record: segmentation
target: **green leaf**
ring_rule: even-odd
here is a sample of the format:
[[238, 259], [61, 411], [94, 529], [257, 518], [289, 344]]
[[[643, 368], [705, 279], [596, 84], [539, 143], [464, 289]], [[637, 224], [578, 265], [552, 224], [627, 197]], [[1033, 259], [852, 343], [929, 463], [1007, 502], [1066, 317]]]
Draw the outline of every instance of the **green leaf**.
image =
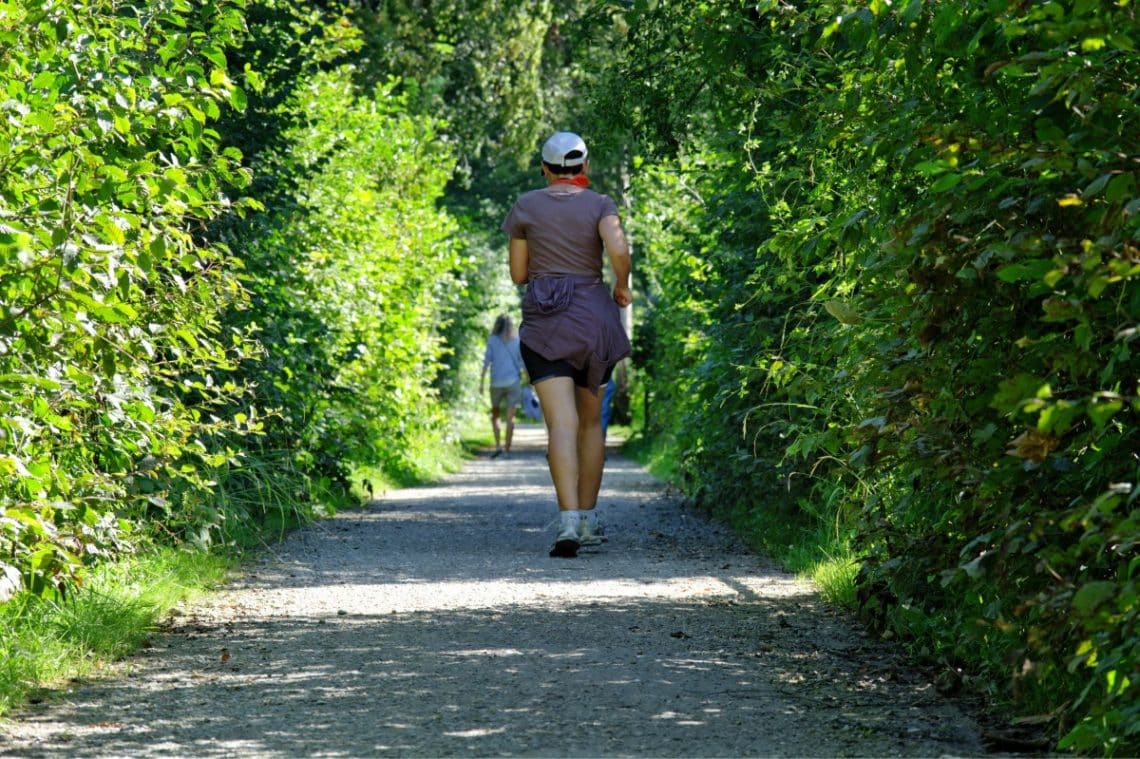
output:
[[1119, 49], [1135, 53], [1136, 47], [1131, 38], [1126, 35], [1110, 33], [1107, 36], [1108, 43]]
[[1106, 402], [1090, 402], [1086, 408], [1086, 413], [1098, 429], [1102, 429], [1111, 419], [1115, 414], [1123, 408], [1123, 403], [1120, 401], [1108, 401]]
[[970, 578], [976, 580], [985, 576], [987, 570], [985, 565], [991, 562], [992, 557], [989, 551], [983, 551], [975, 558], [960, 567]]
[[1095, 12], [1100, 7], [1100, 0], [1074, 0], [1073, 9], [1073, 15], [1079, 17]]
[[1113, 175], [1109, 173], [1104, 173], [1099, 176], [1083, 189], [1082, 193], [1082, 197], [1087, 198], [1091, 198], [1097, 196], [1105, 187]]
[[1042, 389], [1049, 386], [1047, 382], [1035, 376], [1022, 373], [1010, 379], [999, 381], [998, 390], [994, 395], [990, 406], [1004, 413], [1014, 413], [1020, 409], [1024, 401], [1038, 397]]
[[42, 573], [49, 569], [52, 565], [55, 557], [55, 552], [54, 548], [49, 547], [33, 552], [26, 561], [27, 564], [33, 571]]
[[997, 270], [996, 276], [1003, 281], [1011, 283], [1024, 280], [1041, 280], [1046, 274], [1055, 269], [1054, 263], [1046, 258], [1007, 265]]
[[1088, 323], [1083, 322], [1074, 327], [1074, 344], [1080, 349], [1086, 351], [1090, 349], [1091, 344], [1092, 332]]
[[63, 387], [59, 382], [45, 377], [16, 374], [4, 374], [0, 376], [0, 384], [25, 384], [35, 386], [45, 390], [54, 391], [59, 390]]
[[54, 71], [44, 71], [37, 75], [33, 80], [31, 84], [32, 87], [38, 89], [52, 89], [58, 76]]
[[190, 347], [196, 349], [199, 345], [198, 341], [192, 332], [186, 329], [177, 329], [176, 334]]
[[1115, 176], [1108, 184], [1107, 190], [1104, 197], [1110, 202], [1120, 202], [1134, 195], [1136, 190], [1136, 183], [1135, 176], [1130, 173], [1126, 173]]
[[931, 185], [930, 190], [935, 193], [945, 192], [957, 186], [962, 180], [962, 175], [955, 173], [949, 173], [944, 175]]
[[[155, 259], [160, 261], [165, 257], [166, 251], [166, 239], [161, 235], [154, 238], [148, 246], [149, 253]], [[149, 272], [152, 266], [149, 257], [144, 264], [143, 260], [140, 256], [139, 264], [144, 270]]]
[[1074, 595], [1072, 601], [1073, 608], [1083, 615], [1089, 615], [1099, 606], [1115, 596], [1118, 589], [1118, 583], [1110, 581], [1092, 581], [1081, 587]]
[[915, 170], [924, 175], [929, 176], [935, 176], [944, 173], [950, 169], [949, 165], [944, 161], [938, 159], [933, 161], [925, 161], [915, 165]]
[[216, 47], [208, 47], [201, 50], [200, 54], [220, 69], [224, 76], [224, 71], [227, 67], [227, 63], [225, 55], [222, 50]]
[[1068, 431], [1073, 421], [1081, 411], [1081, 405], [1070, 401], [1059, 400], [1043, 407], [1039, 413], [1037, 429], [1042, 432], [1052, 433], [1059, 436]]
[[25, 118], [25, 123], [29, 126], [47, 132], [54, 131], [56, 123], [54, 118], [50, 112], [37, 111], [32, 113]]
[[859, 313], [841, 301], [833, 300], [828, 300], [823, 304], [826, 311], [832, 316], [842, 323], [848, 325], [856, 325], [862, 323], [863, 319]]
[[240, 112], [244, 112], [248, 105], [248, 99], [243, 89], [239, 87], [234, 87], [229, 94], [229, 102], [232, 108]]

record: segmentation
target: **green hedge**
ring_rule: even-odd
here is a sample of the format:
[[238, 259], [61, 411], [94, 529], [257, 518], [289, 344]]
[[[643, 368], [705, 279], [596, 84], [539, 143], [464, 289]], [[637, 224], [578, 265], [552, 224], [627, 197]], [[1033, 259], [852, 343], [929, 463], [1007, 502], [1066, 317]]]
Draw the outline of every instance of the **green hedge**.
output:
[[448, 146], [437, 138], [435, 119], [409, 115], [389, 84], [365, 96], [355, 91], [349, 66], [303, 75], [281, 108], [281, 142], [265, 152], [257, 165], [275, 176], [276, 207], [257, 217], [235, 233], [254, 296], [252, 307], [232, 316], [236, 324], [255, 327], [266, 349], [263, 359], [245, 366], [242, 376], [257, 385], [259, 401], [279, 414], [267, 423], [263, 445], [288, 448], [300, 467], [343, 481], [351, 464], [380, 465], [391, 473], [411, 472], [422, 447], [446, 434], [445, 415], [435, 384], [446, 348], [441, 339], [444, 313], [461, 294], [454, 281], [462, 266], [451, 239], [456, 223], [436, 205], [455, 163]]
[[650, 158], [635, 185], [653, 344], [645, 355], [659, 430], [682, 450], [689, 487], [706, 501], [834, 520], [855, 537], [862, 558], [860, 609], [877, 628], [902, 634], [940, 666], [942, 686], [980, 689], [1024, 714], [1047, 715], [1064, 747], [1115, 753], [1139, 748], [1136, 503], [1140, 488], [1136, 333], [1140, 302], [1140, 213], [1135, 156], [1140, 153], [1137, 10], [1127, 4], [1081, 2], [938, 4], [819, 3], [802, 12], [778, 3], [717, 3], [682, 7], [634, 3], [627, 61], [604, 97], [634, 124]]
[[454, 285], [465, 266], [453, 250], [454, 221], [436, 206], [456, 162], [432, 117], [412, 115], [392, 83], [363, 93], [352, 83], [360, 33], [334, 4], [320, 9], [287, 0], [160, 1], [132, 5], [99, 0], [0, 3], [0, 314], [0, 600], [22, 585], [37, 594], [57, 595], [73, 588], [82, 566], [159, 541], [207, 546], [252, 520], [307, 518], [348, 493], [347, 474], [359, 465], [410, 475], [448, 433], [436, 386], [446, 349], [442, 336], [462, 290]]
[[247, 178], [237, 152], [222, 150], [218, 133], [210, 126], [225, 108], [242, 105], [242, 94], [227, 75], [226, 50], [244, 34], [241, 0], [193, 4], [172, 0], [130, 5], [101, 0], [27, 1], [0, 5], [0, 304], [0, 571], [7, 592], [20, 583], [42, 594], [62, 590], [80, 565], [125, 547], [134, 537], [130, 525], [140, 519], [179, 520], [202, 505], [184, 495], [206, 488], [202, 469], [224, 464], [229, 454], [210, 442], [218, 434], [240, 432], [245, 425], [212, 415], [212, 410], [241, 398], [241, 388], [216, 378], [249, 350], [246, 335], [221, 330], [220, 314], [246, 297], [237, 279], [240, 266], [226, 251], [201, 239], [203, 224], [234, 207], [219, 187], [243, 185]]

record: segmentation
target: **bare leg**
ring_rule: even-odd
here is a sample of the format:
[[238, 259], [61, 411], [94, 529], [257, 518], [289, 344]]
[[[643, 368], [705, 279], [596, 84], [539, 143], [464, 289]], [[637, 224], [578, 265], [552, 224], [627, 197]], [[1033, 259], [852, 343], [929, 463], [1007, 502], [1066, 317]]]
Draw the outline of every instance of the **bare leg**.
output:
[[548, 456], [549, 466], [557, 497], [559, 509], [563, 511], [579, 509], [578, 416], [575, 385], [570, 377], [554, 377], [540, 381], [534, 385], [543, 409], [543, 415], [548, 433]]
[[602, 478], [604, 463], [604, 439], [600, 422], [602, 403], [602, 391], [594, 392], [582, 387], [576, 387], [576, 403], [578, 414], [577, 448], [578, 458], [578, 501], [580, 510], [587, 511], [595, 508]]
[[493, 406], [491, 412], [491, 418], [496, 451], [500, 449], [500, 426], [499, 422], [500, 414], [500, 410], [498, 406]]
[[505, 447], [506, 452], [510, 452], [511, 448], [515, 423], [516, 407], [512, 406], [508, 406], [506, 412]]

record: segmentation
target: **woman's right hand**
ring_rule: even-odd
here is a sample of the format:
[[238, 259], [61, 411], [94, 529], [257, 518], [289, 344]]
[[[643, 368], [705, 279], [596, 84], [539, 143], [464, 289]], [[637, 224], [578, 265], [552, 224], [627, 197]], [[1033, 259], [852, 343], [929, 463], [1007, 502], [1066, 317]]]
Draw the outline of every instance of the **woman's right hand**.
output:
[[613, 298], [619, 307], [624, 307], [629, 306], [632, 302], [632, 294], [629, 286], [615, 285], [613, 292]]

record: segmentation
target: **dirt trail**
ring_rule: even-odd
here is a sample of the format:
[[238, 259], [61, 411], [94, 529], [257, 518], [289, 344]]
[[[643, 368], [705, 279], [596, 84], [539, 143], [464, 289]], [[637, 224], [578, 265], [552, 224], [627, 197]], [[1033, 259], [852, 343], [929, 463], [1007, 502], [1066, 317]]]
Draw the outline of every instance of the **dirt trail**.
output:
[[175, 616], [170, 629], [114, 673], [28, 710], [3, 728], [0, 755], [29, 757], [576, 756], [926, 756], [983, 754], [975, 724], [908, 668], [895, 651], [864, 637], [846, 618], [827, 609], [805, 585], [751, 553], [727, 530], [687, 510], [642, 468], [611, 451], [599, 507], [610, 541], [571, 560], [548, 558], [555, 506], [543, 455], [544, 432], [523, 427], [516, 452], [506, 459], [480, 458], [440, 485], [393, 492], [363, 511], [346, 513], [296, 533], [241, 578], [204, 603]]

